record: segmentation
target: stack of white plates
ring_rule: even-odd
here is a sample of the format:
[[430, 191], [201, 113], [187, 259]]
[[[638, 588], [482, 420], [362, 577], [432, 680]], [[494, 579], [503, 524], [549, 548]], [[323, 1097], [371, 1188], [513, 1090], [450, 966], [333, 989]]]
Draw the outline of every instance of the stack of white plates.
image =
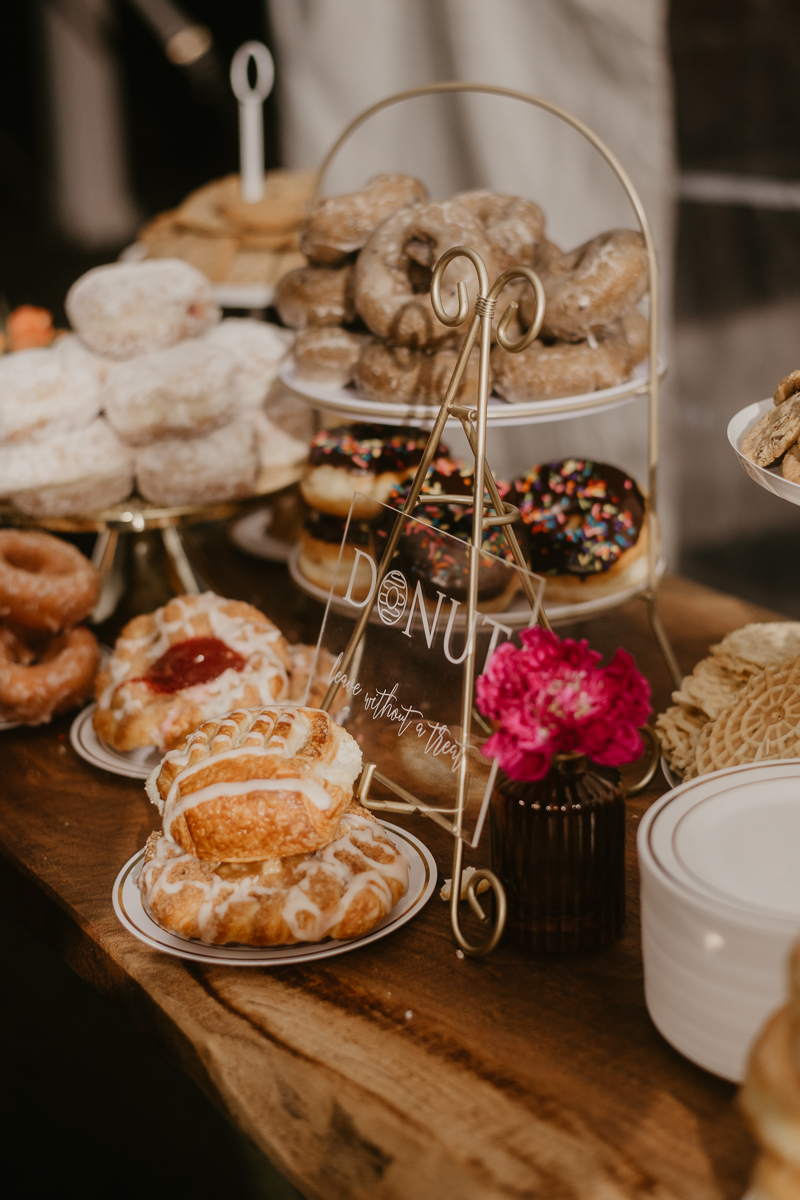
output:
[[748, 1050], [767, 1016], [785, 1000], [787, 953], [800, 932], [800, 760], [782, 760], [745, 765], [694, 779], [666, 795], [648, 810], [639, 828], [638, 845], [641, 873], [642, 931], [646, 1002], [651, 1017], [660, 1032], [676, 1049], [701, 1066], [731, 1081], [743, 1079]]

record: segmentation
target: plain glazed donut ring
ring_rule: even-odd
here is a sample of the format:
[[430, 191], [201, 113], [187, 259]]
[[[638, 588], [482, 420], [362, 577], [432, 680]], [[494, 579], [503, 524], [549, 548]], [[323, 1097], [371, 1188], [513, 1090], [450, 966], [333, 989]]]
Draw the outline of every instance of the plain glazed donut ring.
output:
[[282, 277], [276, 288], [276, 306], [282, 322], [291, 328], [304, 329], [313, 326], [339, 325], [353, 319], [354, 315], [351, 286], [352, 266], [348, 264], [338, 269], [323, 267], [301, 267], [291, 271]]
[[[378, 341], [371, 341], [364, 349], [355, 367], [354, 378], [356, 387], [370, 399], [406, 404], [439, 403], [443, 400], [458, 358], [458, 349], [445, 345], [431, 354], [406, 347], [392, 347]], [[477, 403], [479, 375], [479, 355], [476, 347], [469, 359], [456, 398], [462, 403]]]
[[[598, 332], [613, 321], [629, 312], [640, 300], [647, 286], [648, 268], [645, 245], [641, 233], [622, 228], [601, 234], [575, 249], [537, 267], [546, 294], [546, 303], [542, 334], [546, 338], [578, 341]], [[534, 315], [530, 292], [522, 302], [523, 319], [530, 321]]]
[[468, 208], [484, 227], [495, 252], [495, 262], [500, 271], [517, 265], [534, 266], [544, 237], [545, 219], [541, 209], [532, 201], [482, 190], [473, 190], [457, 194], [452, 198]]
[[[638, 321], [630, 322], [630, 315], [624, 322], [618, 322], [598, 334], [593, 344], [589, 341], [573, 342], [561, 341], [550, 344], [537, 340], [525, 351], [515, 354], [506, 353], [498, 346], [493, 347], [491, 359], [497, 393], [509, 402], [520, 403], [564, 396], [579, 395], [614, 386], [625, 381], [646, 350], [637, 333], [628, 338], [627, 329], [638, 330]], [[640, 322], [645, 320], [637, 313]]]
[[25, 627], [55, 632], [74, 625], [89, 615], [95, 606], [99, 590], [99, 574], [89, 561], [72, 545], [60, 539], [39, 531], [0, 529], [0, 616], [9, 617]]
[[337, 327], [317, 326], [301, 332], [296, 339], [293, 352], [294, 371], [297, 378], [336, 387], [344, 387], [352, 380], [355, 367], [368, 339], [368, 335], [356, 333]]
[[401, 174], [382, 174], [375, 177], [360, 191], [324, 200], [311, 218], [300, 239], [300, 249], [314, 264], [337, 265], [362, 248], [375, 228], [388, 217], [401, 208], [427, 199], [427, 191], [422, 183], [410, 176]]
[[[496, 273], [494, 252], [483, 226], [462, 204], [450, 200], [417, 205], [397, 211], [376, 229], [360, 253], [355, 266], [355, 307], [373, 334], [394, 344], [420, 348], [436, 345], [451, 335], [452, 329], [442, 325], [434, 315], [429, 293], [432, 270], [442, 254], [455, 246], [466, 245], [476, 250], [484, 260], [491, 280]], [[465, 282], [470, 305], [474, 304], [478, 291], [478, 279], [472, 263], [461, 258], [448, 266], [442, 289], [442, 301], [449, 312], [457, 306], [457, 281]]]
[[86, 627], [79, 627], [45, 640], [44, 648], [30, 645], [29, 640], [7, 626], [0, 625], [0, 718], [32, 725], [48, 722], [54, 714], [79, 706], [90, 696], [99, 660], [99, 649], [96, 637]]

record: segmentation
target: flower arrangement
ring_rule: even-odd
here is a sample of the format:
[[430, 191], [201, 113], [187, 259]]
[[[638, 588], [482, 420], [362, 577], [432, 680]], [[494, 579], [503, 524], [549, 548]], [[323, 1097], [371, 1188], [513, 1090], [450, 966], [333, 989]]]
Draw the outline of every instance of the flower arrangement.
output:
[[616, 766], [635, 760], [642, 751], [642, 740], [636, 728], [644, 724], [650, 712], [650, 687], [627, 652], [619, 648], [607, 666], [600, 666], [601, 654], [589, 648], [587, 640], [560, 639], [555, 633], [533, 627], [520, 633], [521, 648], [509, 642], [498, 647], [476, 685], [477, 704], [483, 714], [495, 722], [495, 732], [482, 747], [484, 755], [496, 758], [510, 779], [539, 780], [548, 772], [552, 754], [581, 753], [600, 765]]

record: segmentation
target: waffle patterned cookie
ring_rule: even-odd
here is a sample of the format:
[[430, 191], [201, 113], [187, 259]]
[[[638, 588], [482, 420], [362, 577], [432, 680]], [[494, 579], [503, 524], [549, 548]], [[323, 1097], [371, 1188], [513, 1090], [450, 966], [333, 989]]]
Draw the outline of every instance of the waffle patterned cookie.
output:
[[179, 748], [168, 753], [146, 782], [147, 793], [163, 814], [164, 835], [187, 853], [205, 861], [247, 862], [314, 852], [332, 841], [347, 803], [352, 800], [352, 786], [361, 769], [361, 752], [355, 740], [322, 710], [283, 705], [237, 710], [202, 725]]
[[152, 613], [136, 617], [124, 627], [107, 666], [99, 673], [96, 684], [97, 707], [93, 719], [96, 733], [116, 750], [125, 751], [153, 744], [162, 750], [178, 745], [185, 736], [203, 722], [239, 707], [257, 706], [287, 697], [290, 662], [287, 645], [279, 629], [253, 606], [209, 593], [178, 597]]
[[[778, 758], [788, 758], [800, 755], [800, 659], [793, 658], [775, 666], [768, 666], [747, 685], [734, 704], [722, 712], [708, 728], [707, 749], [711, 771], [742, 763]], [[698, 747], [698, 773], [705, 773], [700, 759], [702, 736]]]
[[408, 862], [377, 822], [361, 807], [353, 803], [339, 820], [333, 839], [318, 851], [285, 859], [274, 858], [247, 864], [205, 862], [186, 853], [171, 839], [153, 832], [147, 844], [145, 865], [138, 880], [145, 908], [162, 927], [181, 936], [216, 944], [235, 943], [266, 946], [319, 941], [326, 937], [348, 938], [366, 935], [389, 912], [408, 889]]

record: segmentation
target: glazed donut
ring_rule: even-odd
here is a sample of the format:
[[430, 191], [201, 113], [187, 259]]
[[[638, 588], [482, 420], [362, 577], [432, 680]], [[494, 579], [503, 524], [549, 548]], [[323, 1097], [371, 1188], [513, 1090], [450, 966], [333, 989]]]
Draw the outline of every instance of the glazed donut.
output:
[[[354, 370], [354, 381], [357, 389], [370, 399], [407, 404], [442, 403], [458, 357], [458, 349], [444, 345], [432, 353], [404, 347], [394, 347], [372, 339], [364, 348]], [[479, 351], [476, 347], [470, 357], [456, 398], [463, 403], [473, 403], [477, 401], [479, 377]]]
[[102, 403], [101, 393], [106, 364], [83, 347], [76, 337], [70, 335], [60, 338], [52, 347], [23, 350], [0, 357], [0, 444], [32, 439], [39, 440], [87, 426], [99, 415]]
[[385, 917], [408, 889], [408, 862], [375, 819], [358, 804], [352, 804], [343, 815], [331, 842], [315, 852], [287, 859], [270, 859], [250, 865], [206, 862], [185, 853], [171, 840], [154, 832], [149, 839], [139, 883], [145, 909], [160, 926], [178, 935], [212, 944], [281, 945], [321, 941], [324, 937], [349, 938], [363, 936]]
[[191, 438], [166, 438], [139, 449], [136, 456], [136, 475], [138, 492], [150, 503], [167, 506], [217, 503], [241, 498], [252, 494], [256, 485], [258, 463], [254, 422], [240, 416], [233, 422], [202, 437]]
[[456, 194], [452, 199], [462, 204], [481, 222], [494, 249], [497, 269], [501, 271], [517, 265], [534, 266], [544, 239], [545, 218], [540, 207], [531, 201], [484, 190], [472, 190]]
[[234, 358], [223, 346], [199, 339], [190, 339], [163, 350], [140, 355], [133, 360], [117, 363], [109, 372], [104, 395], [107, 418], [123, 440], [133, 445], [145, 445], [163, 437], [189, 437], [206, 433], [225, 423], [236, 407], [235, 377], [236, 365]]
[[[398, 211], [378, 226], [361, 251], [355, 264], [355, 302], [358, 312], [372, 333], [395, 344], [419, 348], [436, 345], [451, 336], [452, 330], [438, 321], [432, 309], [429, 293], [432, 270], [443, 253], [457, 245], [467, 245], [482, 255], [491, 279], [496, 272], [493, 248], [481, 223], [460, 203], [450, 200], [418, 204]], [[458, 259], [449, 266], [442, 289], [442, 301], [450, 312], [455, 311], [457, 300], [456, 285], [459, 280], [466, 284], [470, 306], [477, 296], [478, 282], [474, 267], [467, 259]]]
[[[350, 588], [350, 594], [357, 602], [365, 599], [372, 584], [373, 575], [365, 556], [375, 558], [373, 530], [369, 522], [351, 518], [348, 526], [347, 519], [312, 510], [306, 519], [300, 542], [300, 551], [297, 562], [299, 571], [313, 584], [328, 593], [332, 588], [335, 595], [344, 596]], [[350, 582], [354, 567], [356, 571], [351, 588]]]
[[117, 262], [93, 268], [75, 282], [66, 296], [65, 307], [71, 324], [82, 340], [94, 353], [120, 359], [173, 345], [183, 339], [203, 334], [220, 320], [220, 311], [214, 300], [210, 282], [200, 271], [179, 259], [158, 259], [134, 263]]
[[32, 639], [28, 630], [14, 629], [0, 622], [0, 719], [35, 725], [49, 722], [52, 716], [83, 704], [91, 694], [99, 659], [99, 649], [96, 637], [83, 626], [43, 639]]
[[236, 709], [201, 724], [153, 770], [146, 783], [147, 794], [163, 816], [164, 834], [185, 851], [205, 861], [250, 862], [316, 851], [333, 839], [342, 815], [353, 795], [352, 786], [361, 769], [361, 752], [355, 739], [322, 710], [280, 704]]
[[205, 340], [226, 350], [233, 357], [235, 368], [233, 385], [238, 409], [243, 412], [250, 412], [260, 408], [291, 349], [294, 339], [293, 333], [270, 322], [248, 318], [225, 318], [205, 336]]
[[[573, 250], [537, 267], [546, 297], [542, 337], [575, 341], [587, 338], [634, 308], [646, 290], [648, 275], [647, 252], [642, 234], [622, 228], [601, 234]], [[534, 299], [529, 291], [522, 301], [521, 311], [526, 323], [534, 317]]]
[[645, 519], [646, 503], [635, 481], [617, 467], [575, 458], [533, 467], [524, 479], [515, 480], [507, 500], [520, 509], [519, 537], [532, 571], [546, 577], [545, 600], [568, 603], [605, 596], [640, 581], [646, 574], [647, 525]]
[[0, 529], [0, 617], [7, 617], [28, 628], [56, 632], [74, 625], [88, 616], [95, 607], [99, 591], [99, 574], [90, 562], [70, 543], [40, 531]]
[[635, 318], [624, 325], [619, 321], [599, 333], [592, 341], [547, 343], [538, 339], [522, 353], [510, 354], [495, 345], [491, 354], [495, 392], [511, 403], [523, 403], [542, 399], [582, 394], [618, 385], [628, 379], [641, 351], [646, 352], [646, 344], [642, 346], [637, 318], [645, 320], [637, 313]]
[[276, 626], [251, 605], [208, 593], [178, 597], [154, 612], [136, 617], [122, 629], [111, 658], [96, 679], [97, 706], [93, 719], [95, 732], [115, 749], [125, 751], [155, 744], [161, 750], [180, 744], [185, 736], [205, 721], [220, 716], [236, 706], [258, 706], [287, 696], [289, 657], [285, 640]]
[[299, 378], [333, 387], [344, 387], [353, 380], [354, 369], [368, 339], [367, 335], [354, 333], [338, 327], [316, 326], [303, 331], [299, 334], [295, 343], [293, 356], [295, 375]]
[[375, 177], [360, 191], [327, 199], [322, 202], [310, 220], [300, 239], [300, 250], [315, 264], [338, 265], [348, 256], [360, 250], [378, 225], [399, 209], [427, 199], [427, 189], [413, 177], [401, 174], [382, 174]]
[[305, 329], [311, 326], [320, 326], [340, 325], [353, 320], [355, 314], [352, 295], [353, 269], [349, 263], [340, 268], [315, 267], [309, 266], [297, 268], [286, 273], [277, 285], [275, 302], [281, 321], [290, 328]]
[[[396, 485], [411, 476], [422, 458], [428, 439], [426, 431], [407, 427], [361, 424], [352, 424], [318, 432], [311, 441], [307, 473], [301, 484], [303, 498], [314, 509], [344, 518], [351, 512], [351, 503], [356, 492], [377, 502], [385, 502]], [[364, 498], [355, 504], [353, 515], [358, 521], [373, 516], [379, 511], [378, 505]]]

